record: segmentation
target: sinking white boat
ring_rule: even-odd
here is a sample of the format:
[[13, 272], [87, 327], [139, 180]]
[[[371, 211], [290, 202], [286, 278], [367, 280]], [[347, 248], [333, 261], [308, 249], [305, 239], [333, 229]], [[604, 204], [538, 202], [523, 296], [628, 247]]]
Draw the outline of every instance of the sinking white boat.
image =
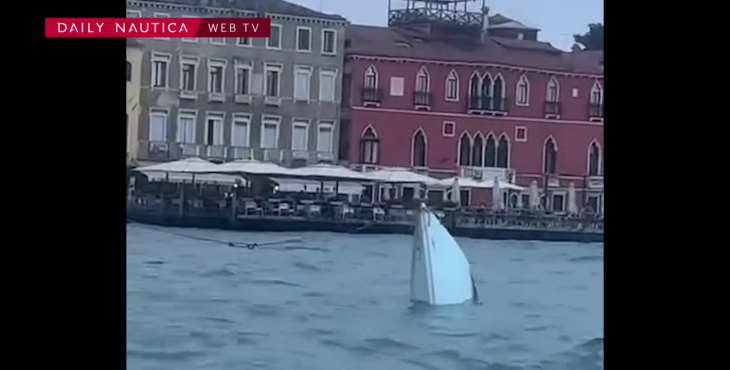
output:
[[471, 275], [469, 263], [460, 247], [440, 221], [423, 203], [417, 213], [412, 254], [411, 277], [411, 301], [434, 305], [444, 305], [459, 304], [469, 301], [474, 301], [478, 300], [476, 287]]

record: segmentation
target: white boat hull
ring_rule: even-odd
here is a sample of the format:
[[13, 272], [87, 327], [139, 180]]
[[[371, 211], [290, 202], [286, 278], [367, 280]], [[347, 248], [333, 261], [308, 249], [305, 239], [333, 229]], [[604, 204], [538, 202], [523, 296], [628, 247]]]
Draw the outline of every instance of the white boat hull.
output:
[[439, 220], [423, 204], [417, 216], [412, 253], [411, 278], [411, 301], [434, 305], [441, 305], [460, 304], [474, 299], [476, 290], [471, 276], [469, 263], [460, 247]]

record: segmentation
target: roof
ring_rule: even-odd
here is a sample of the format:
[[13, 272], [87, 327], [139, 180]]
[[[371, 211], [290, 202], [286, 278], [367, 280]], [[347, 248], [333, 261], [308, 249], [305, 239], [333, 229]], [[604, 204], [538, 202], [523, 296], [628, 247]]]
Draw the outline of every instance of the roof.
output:
[[495, 37], [489, 37], [483, 42], [460, 37], [434, 37], [394, 27], [385, 27], [358, 25], [350, 25], [347, 29], [347, 37], [350, 41], [346, 53], [352, 55], [358, 55], [416, 59], [451, 62], [500, 64], [518, 67], [559, 71], [568, 73], [603, 74], [602, 67], [598, 61], [603, 59], [601, 51], [599, 57], [595, 55], [581, 55], [586, 52], [568, 53], [554, 47], [546, 42]]
[[169, 3], [189, 6], [210, 7], [251, 11], [285, 15], [324, 19], [336, 21], [346, 21], [345, 18], [339, 15], [323, 13], [295, 4], [282, 0], [137, 0], [145, 2]]
[[539, 29], [527, 26], [520, 22], [502, 15], [499, 13], [489, 17], [489, 29], [514, 29], [535, 30], [539, 30]]

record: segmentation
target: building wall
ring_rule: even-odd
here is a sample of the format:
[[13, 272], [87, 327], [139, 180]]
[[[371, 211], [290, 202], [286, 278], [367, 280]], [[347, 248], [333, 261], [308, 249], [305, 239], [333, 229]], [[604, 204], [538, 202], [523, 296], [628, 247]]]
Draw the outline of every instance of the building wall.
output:
[[126, 82], [126, 96], [127, 132], [127, 157], [128, 161], [132, 161], [136, 160], [138, 149], [138, 121], [140, 112], [142, 108], [140, 104], [140, 95], [141, 75], [143, 52], [140, 48], [134, 47], [127, 47], [126, 55], [126, 61], [130, 64], [131, 68], [130, 74], [131, 80]]
[[[227, 38], [224, 45], [211, 44], [210, 38], [199, 38], [195, 43], [174, 38], [169, 40], [143, 39], [145, 50], [142, 69], [142, 92], [141, 97], [143, 108], [139, 125], [140, 156], [150, 158], [148, 150], [149, 133], [149, 115], [152, 109], [168, 110], [167, 142], [174, 143], [177, 136], [178, 111], [182, 110], [197, 112], [196, 142], [201, 148], [201, 156], [206, 157], [205, 145], [206, 115], [211, 112], [224, 114], [223, 142], [230, 147], [234, 115], [245, 114], [251, 117], [249, 128], [249, 147], [256, 159], [263, 159], [263, 153], [260, 149], [262, 117], [275, 116], [280, 118], [278, 145], [282, 152], [284, 164], [292, 164], [292, 119], [309, 119], [308, 142], [308, 161], [333, 160], [337, 155], [339, 132], [341, 84], [343, 65], [344, 33], [345, 22], [301, 17], [290, 15], [265, 14], [272, 19], [272, 25], [281, 25], [281, 49], [270, 49], [266, 47], [267, 38], [253, 39], [253, 46], [238, 46], [236, 38]], [[127, 1], [127, 10], [140, 11], [142, 17], [155, 17], [155, 13], [164, 13], [173, 18], [190, 16], [201, 17], [236, 17], [227, 9], [220, 9], [220, 14], [211, 11], [204, 14], [196, 13], [194, 8], [167, 3], [158, 6], [153, 2]], [[283, 66], [280, 76], [280, 88], [281, 106], [273, 107], [264, 104], [264, 63], [274, 63]], [[225, 102], [210, 102], [208, 94], [208, 66], [211, 59], [226, 61], [224, 84]], [[196, 81], [197, 99], [180, 99], [182, 57], [192, 57], [199, 59]], [[234, 94], [235, 78], [235, 66], [239, 62], [253, 65], [251, 80], [251, 104], [236, 103]], [[311, 66], [313, 73], [310, 82], [310, 102], [294, 102], [294, 66]], [[151, 87], [153, 57], [158, 55], [170, 57], [168, 87], [164, 89]], [[333, 70], [337, 72], [335, 87], [335, 102], [319, 102], [319, 72], [323, 70]], [[334, 126], [332, 152], [317, 153], [317, 125], [319, 121], [332, 122]], [[295, 51], [297, 27], [311, 27], [311, 52]], [[322, 54], [322, 29], [334, 29], [337, 33], [335, 55]], [[257, 15], [242, 10], [240, 14], [253, 17]], [[228, 147], [228, 159], [232, 159], [232, 150]], [[176, 159], [174, 152], [171, 159]]]
[[[603, 175], [603, 122], [589, 121], [589, 95], [596, 82], [603, 89], [603, 76], [570, 75], [545, 71], [527, 71], [516, 68], [476, 68], [468, 66], [358, 59], [348, 59], [346, 68], [350, 81], [350, 107], [346, 113], [349, 119], [349, 161], [354, 164], [360, 163], [360, 140], [367, 127], [374, 129], [379, 140], [379, 166], [412, 167], [413, 139], [417, 131], [422, 130], [426, 138], [426, 165], [432, 174], [440, 172], [459, 173], [460, 137], [465, 133], [472, 137], [480, 133], [484, 138], [491, 133], [496, 138], [505, 135], [509, 140], [509, 156], [508, 167], [516, 172], [515, 183], [527, 187], [535, 179], [543, 193], [547, 180], [543, 172], [544, 148], [547, 139], [552, 137], [557, 147], [556, 172], [560, 175], [550, 184], [549, 194], [565, 194], [571, 181], [577, 189], [579, 205], [590, 194], [602, 194], [602, 185], [592, 189], [587, 180], [590, 147], [594, 141], [600, 146], [600, 174]], [[504, 117], [468, 114], [467, 99], [469, 92], [469, 79], [475, 71], [481, 74], [488, 72], [493, 77], [499, 74], [503, 77], [509, 106], [508, 113]], [[417, 73], [425, 65], [430, 77], [431, 111], [415, 110], [413, 95]], [[362, 97], [366, 71], [371, 65], [378, 71], [378, 87], [382, 91], [379, 107], [364, 107]], [[544, 110], [548, 82], [552, 76], [559, 81], [559, 99], [562, 109], [560, 119], [546, 119]], [[459, 76], [459, 99], [455, 102], [445, 100], [446, 78], [453, 69]], [[517, 106], [515, 101], [518, 79], [526, 75], [530, 84], [528, 106]], [[472, 204], [492, 204], [489, 190], [480, 189], [472, 191]], [[404, 95], [390, 96], [390, 77], [404, 77]], [[454, 135], [444, 135], [444, 122], [453, 122]], [[516, 134], [518, 128], [526, 133], [526, 139], [517, 141]]]

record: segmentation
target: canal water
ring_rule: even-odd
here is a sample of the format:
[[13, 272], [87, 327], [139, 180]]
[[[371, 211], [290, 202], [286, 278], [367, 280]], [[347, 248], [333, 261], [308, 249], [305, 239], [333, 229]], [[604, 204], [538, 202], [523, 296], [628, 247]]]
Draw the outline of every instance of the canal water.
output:
[[[355, 235], [324, 233], [247, 233], [210, 230], [154, 228], [130, 223], [127, 227], [127, 370], [165, 369], [186, 370], [198, 369], [397, 370], [515, 370], [519, 369], [572, 370], [603, 369], [603, 244], [554, 243], [457, 239], [470, 261], [482, 303], [438, 308], [412, 307], [409, 303], [410, 237], [398, 235]], [[247, 250], [186, 236], [233, 242], [283, 243]]]

